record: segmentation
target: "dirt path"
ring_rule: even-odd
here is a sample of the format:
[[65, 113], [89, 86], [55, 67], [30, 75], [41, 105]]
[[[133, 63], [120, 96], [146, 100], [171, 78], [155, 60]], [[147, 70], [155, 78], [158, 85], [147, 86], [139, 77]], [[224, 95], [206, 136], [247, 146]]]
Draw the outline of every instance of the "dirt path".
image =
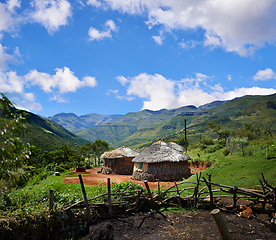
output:
[[[82, 174], [89, 174], [89, 176], [83, 176], [83, 180], [84, 184], [91, 185], [97, 185], [100, 181], [104, 182], [105, 185], [107, 181], [107, 177], [111, 179], [111, 182], [115, 182], [117, 183], [130, 181], [131, 182], [142, 185], [144, 188], [144, 183], [141, 181], [135, 181], [131, 179], [131, 175], [121, 175], [111, 174], [107, 175], [100, 173], [96, 173], [101, 170], [99, 169], [101, 168], [94, 168], [90, 169], [87, 169], [85, 173]], [[79, 178], [77, 177], [65, 177], [64, 179], [64, 183], [67, 184], [73, 184], [71, 183], [79, 184]], [[172, 182], [160, 182], [160, 187], [163, 188], [167, 188], [174, 185], [174, 183]], [[158, 187], [158, 183], [156, 182], [149, 182], [149, 187], [152, 189], [157, 189]]]

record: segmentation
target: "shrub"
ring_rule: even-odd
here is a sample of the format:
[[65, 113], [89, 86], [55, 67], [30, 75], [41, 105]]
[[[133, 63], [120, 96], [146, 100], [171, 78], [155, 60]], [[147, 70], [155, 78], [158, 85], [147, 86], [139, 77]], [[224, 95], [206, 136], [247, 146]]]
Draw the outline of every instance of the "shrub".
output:
[[227, 148], [226, 147], [223, 151], [223, 155], [226, 156], [228, 156], [230, 152], [231, 151]]
[[210, 153], [216, 152], [218, 150], [222, 148], [220, 144], [214, 144], [216, 145], [211, 145], [206, 148], [205, 152]]

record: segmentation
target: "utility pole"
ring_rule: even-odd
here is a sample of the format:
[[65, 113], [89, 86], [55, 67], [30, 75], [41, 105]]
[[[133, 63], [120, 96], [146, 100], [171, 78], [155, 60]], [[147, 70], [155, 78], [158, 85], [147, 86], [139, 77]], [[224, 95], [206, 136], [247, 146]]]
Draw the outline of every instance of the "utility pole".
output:
[[187, 119], [185, 119], [185, 150], [187, 154], [187, 134], [186, 131], [187, 133], [186, 125]]

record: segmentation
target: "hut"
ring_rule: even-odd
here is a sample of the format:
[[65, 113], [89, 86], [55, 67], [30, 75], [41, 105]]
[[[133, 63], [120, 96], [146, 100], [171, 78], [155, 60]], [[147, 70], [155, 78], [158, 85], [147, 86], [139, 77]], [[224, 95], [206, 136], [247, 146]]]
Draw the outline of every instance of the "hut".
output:
[[181, 152], [182, 148], [178, 145], [174, 143], [166, 143], [162, 140], [158, 140], [133, 159], [134, 165], [132, 179], [142, 181], [142, 180], [155, 181], [159, 180], [162, 181], [177, 181], [182, 179], [191, 176], [191, 172], [189, 167], [188, 160], [190, 160], [189, 156]]
[[138, 156], [138, 152], [124, 146], [119, 148], [118, 148], [109, 152], [105, 152], [101, 157], [103, 158], [103, 166], [101, 170], [102, 173], [107, 174], [114, 174], [131, 175], [133, 171], [133, 167], [134, 163], [132, 161], [134, 157]]

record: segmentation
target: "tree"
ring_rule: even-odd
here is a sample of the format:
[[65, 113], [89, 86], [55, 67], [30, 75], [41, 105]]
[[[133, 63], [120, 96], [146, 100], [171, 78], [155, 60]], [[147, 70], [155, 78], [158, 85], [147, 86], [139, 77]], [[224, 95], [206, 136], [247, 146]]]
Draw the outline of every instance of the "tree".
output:
[[14, 180], [18, 175], [17, 170], [21, 167], [24, 162], [29, 156], [28, 146], [25, 146], [21, 140], [20, 137], [26, 130], [24, 123], [27, 118], [27, 114], [23, 112], [18, 113], [13, 103], [7, 98], [5, 94], [1, 93], [0, 104], [0, 166], [0, 180]]
[[207, 124], [210, 129], [213, 129], [211, 130], [218, 134], [218, 140], [222, 140], [223, 139], [225, 140], [230, 136], [231, 132], [227, 129], [222, 129], [220, 125], [218, 125], [214, 122], [208, 122]]
[[91, 146], [92, 146], [92, 153], [95, 159], [95, 165], [100, 165], [100, 157], [103, 153], [109, 149], [109, 145], [106, 141], [102, 140], [98, 140], [98, 139], [94, 142], [93, 142]]

